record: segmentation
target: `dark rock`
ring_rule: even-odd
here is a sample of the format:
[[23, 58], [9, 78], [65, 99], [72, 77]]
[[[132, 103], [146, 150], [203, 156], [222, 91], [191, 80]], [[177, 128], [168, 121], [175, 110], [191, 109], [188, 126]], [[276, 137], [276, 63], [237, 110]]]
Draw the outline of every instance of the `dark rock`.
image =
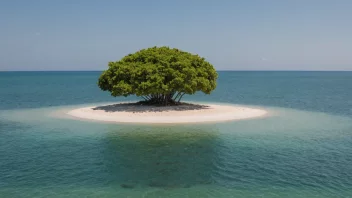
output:
[[130, 184], [122, 184], [120, 185], [122, 188], [126, 188], [130, 189], [134, 188], [134, 185]]

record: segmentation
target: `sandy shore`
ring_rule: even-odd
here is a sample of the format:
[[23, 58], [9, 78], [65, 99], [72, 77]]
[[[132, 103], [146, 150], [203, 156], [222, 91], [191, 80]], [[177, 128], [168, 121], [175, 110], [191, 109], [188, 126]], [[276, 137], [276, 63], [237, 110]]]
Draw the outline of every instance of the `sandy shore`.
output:
[[76, 118], [100, 121], [124, 123], [188, 123], [211, 122], [216, 122], [247, 119], [255, 118], [263, 116], [267, 114], [266, 110], [245, 107], [225, 105], [218, 105], [212, 104], [206, 105], [190, 104], [186, 104], [178, 106], [159, 107], [155, 106], [136, 105], [135, 103], [121, 103], [117, 104], [82, 108], [71, 110], [67, 114]]

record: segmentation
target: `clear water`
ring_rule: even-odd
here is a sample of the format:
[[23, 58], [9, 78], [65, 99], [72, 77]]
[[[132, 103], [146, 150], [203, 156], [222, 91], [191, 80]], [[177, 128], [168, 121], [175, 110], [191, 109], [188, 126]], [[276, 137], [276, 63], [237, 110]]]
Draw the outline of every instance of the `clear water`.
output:
[[58, 115], [66, 110], [87, 104], [126, 100], [135, 100], [137, 98], [113, 98], [98, 89], [96, 83], [99, 72], [10, 72], [0, 74], [0, 197], [352, 197], [352, 72], [221, 72], [217, 90], [210, 96], [199, 94], [185, 99], [195, 101], [228, 103], [262, 107], [270, 112], [270, 117], [258, 119], [214, 124], [182, 125], [131, 125], [90, 122], [67, 119]]

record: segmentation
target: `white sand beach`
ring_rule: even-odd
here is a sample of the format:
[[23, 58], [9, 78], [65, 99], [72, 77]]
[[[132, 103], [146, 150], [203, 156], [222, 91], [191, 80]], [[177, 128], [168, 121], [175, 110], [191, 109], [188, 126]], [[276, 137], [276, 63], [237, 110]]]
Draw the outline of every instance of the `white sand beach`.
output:
[[169, 106], [165, 107], [153, 106], [138, 105], [135, 103], [118, 103], [118, 104], [81, 108], [72, 110], [66, 113], [75, 118], [99, 121], [123, 123], [149, 123], [153, 124], [164, 123], [188, 123], [211, 122], [220, 122], [224, 121], [248, 119], [257, 118], [266, 115], [267, 111], [260, 109], [246, 107], [225, 105], [205, 104], [207, 105], [189, 104], [185, 104], [177, 106]]

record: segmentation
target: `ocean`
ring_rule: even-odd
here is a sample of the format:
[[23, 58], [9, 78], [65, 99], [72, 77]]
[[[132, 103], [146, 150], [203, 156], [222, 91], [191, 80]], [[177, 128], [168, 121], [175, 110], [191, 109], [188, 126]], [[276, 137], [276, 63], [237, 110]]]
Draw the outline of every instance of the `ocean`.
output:
[[101, 72], [0, 72], [0, 197], [177, 197], [352, 197], [352, 72], [325, 72], [219, 71], [218, 88], [210, 95], [199, 94], [183, 97], [188, 101], [215, 103], [236, 104], [261, 108], [269, 111], [269, 116], [256, 119], [219, 123], [170, 125], [140, 125], [91, 122], [69, 119], [56, 115], [69, 109], [101, 103], [139, 100], [137, 97], [115, 98], [100, 90], [97, 85], [97, 80]]

